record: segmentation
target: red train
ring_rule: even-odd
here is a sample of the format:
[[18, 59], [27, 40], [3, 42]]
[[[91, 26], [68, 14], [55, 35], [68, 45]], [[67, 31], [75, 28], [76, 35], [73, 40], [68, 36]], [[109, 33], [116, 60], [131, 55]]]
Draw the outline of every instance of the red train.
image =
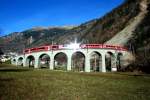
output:
[[[109, 45], [99, 44], [81, 44], [80, 47], [82, 49], [113, 49], [123, 51], [127, 51], [128, 49], [126, 47], [120, 46]], [[43, 51], [58, 50], [65, 49], [69, 49], [67, 45], [48, 45], [46, 46], [42, 46], [33, 48], [27, 49], [24, 50], [24, 53], [28, 53], [37, 52]]]
[[59, 49], [59, 45], [49, 45], [47, 46], [42, 46], [33, 48], [27, 49], [24, 50], [24, 53], [29, 53], [36, 52], [45, 51], [54, 50], [58, 50]]
[[125, 51], [129, 50], [125, 47], [121, 46], [110, 45], [100, 44], [83, 44], [79, 46], [83, 49], [87, 48], [86, 49], [90, 48], [91, 49], [101, 49], [99, 48], [104, 49], [113, 49], [118, 50]]

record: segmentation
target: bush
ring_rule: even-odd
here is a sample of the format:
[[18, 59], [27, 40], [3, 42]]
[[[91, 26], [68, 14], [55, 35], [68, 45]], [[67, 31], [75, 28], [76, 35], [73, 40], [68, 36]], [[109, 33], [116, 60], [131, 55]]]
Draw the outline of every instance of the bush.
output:
[[11, 64], [11, 60], [8, 60], [3, 63], [7, 64]]

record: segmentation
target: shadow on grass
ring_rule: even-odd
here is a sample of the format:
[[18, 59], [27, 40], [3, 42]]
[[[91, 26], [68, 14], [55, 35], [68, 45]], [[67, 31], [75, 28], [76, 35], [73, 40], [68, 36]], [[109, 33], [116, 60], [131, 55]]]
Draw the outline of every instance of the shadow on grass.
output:
[[9, 82], [15, 80], [12, 78], [0, 78], [0, 82]]
[[133, 73], [129, 72], [130, 73], [124, 72], [121, 73], [119, 72], [116, 73], [120, 75], [132, 76], [136, 77], [145, 76], [150, 77], [150, 74], [141, 73], [137, 73], [131, 72]]
[[34, 69], [0, 69], [0, 72], [23, 72], [28, 71], [32, 71]]

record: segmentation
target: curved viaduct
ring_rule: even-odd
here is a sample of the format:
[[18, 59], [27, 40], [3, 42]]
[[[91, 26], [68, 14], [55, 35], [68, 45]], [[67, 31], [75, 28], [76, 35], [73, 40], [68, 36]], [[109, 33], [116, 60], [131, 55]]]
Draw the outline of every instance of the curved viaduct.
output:
[[[75, 44], [73, 45], [68, 46], [60, 45], [55, 45], [43, 46], [34, 48], [26, 49], [24, 50], [24, 54], [16, 57], [12, 59], [12, 64], [18, 65], [22, 65], [24, 67], [30, 67], [32, 66], [34, 68], [41, 68], [41, 64], [47, 64], [47, 68], [51, 69], [49, 70], [54, 70], [56, 65], [58, 65], [58, 63], [57, 59], [59, 59], [60, 58], [56, 56], [60, 54], [64, 55], [62, 56], [60, 56], [63, 63], [64, 59], [65, 61], [64, 65], [66, 69], [66, 70], [70, 71], [74, 69], [75, 64], [78, 64], [79, 68], [78, 72], [79, 71], [83, 71], [88, 72], [94, 71], [105, 72], [107, 71], [107, 66], [109, 66], [108, 70], [109, 69], [111, 71], [116, 71], [118, 70], [118, 66], [122, 66], [119, 64], [121, 63], [120, 58], [126, 54], [127, 50], [125, 47], [108, 45], [98, 44], [87, 44], [79, 45]], [[73, 62], [74, 56], [79, 54], [81, 56], [76, 56], [76, 62]], [[109, 58], [109, 60], [106, 59]], [[109, 64], [106, 63], [109, 62]], [[79, 63], [80, 62], [82, 63]]]

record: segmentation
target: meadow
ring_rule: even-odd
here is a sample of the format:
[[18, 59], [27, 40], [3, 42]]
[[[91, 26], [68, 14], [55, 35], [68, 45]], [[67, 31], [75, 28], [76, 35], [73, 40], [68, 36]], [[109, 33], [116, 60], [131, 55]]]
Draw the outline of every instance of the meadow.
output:
[[54, 71], [53, 71], [46, 69], [34, 69], [18, 67], [6, 64], [1, 64], [0, 67], [0, 100], [150, 100], [150, 75], [146, 74], [124, 72], [106, 73], [97, 73], [91, 72], [93, 73], [76, 72]]

